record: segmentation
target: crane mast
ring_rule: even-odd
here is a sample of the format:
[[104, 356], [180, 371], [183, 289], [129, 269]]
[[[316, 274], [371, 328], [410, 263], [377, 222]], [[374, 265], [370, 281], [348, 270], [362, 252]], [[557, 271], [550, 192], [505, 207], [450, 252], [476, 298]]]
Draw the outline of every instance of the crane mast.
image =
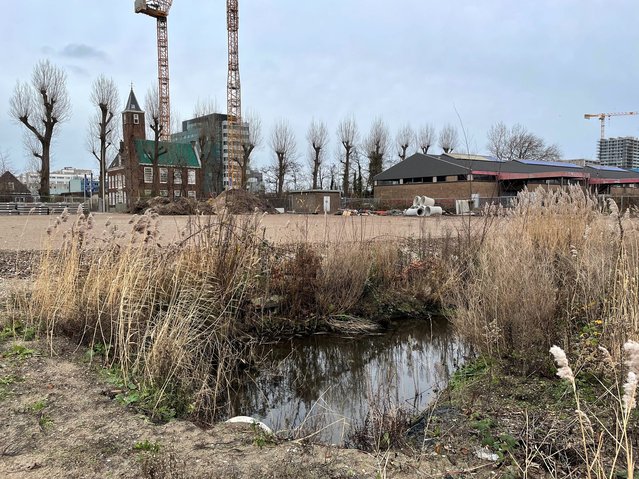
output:
[[168, 140], [170, 136], [170, 105], [169, 82], [168, 30], [167, 25], [168, 13], [173, 0], [135, 0], [135, 12], [144, 14], [156, 18], [157, 26], [158, 77], [159, 112], [160, 136], [161, 140]]
[[614, 116], [620, 116], [635, 115], [639, 114], [639, 112], [617, 112], [615, 113], [606, 113], [588, 114], [584, 114], [584, 118], [587, 119], [596, 118], [600, 120], [600, 130], [601, 140], [605, 139], [605, 119]]
[[241, 175], [240, 167], [243, 155], [241, 143], [242, 139], [241, 106], [241, 92], [239, 66], [239, 52], [238, 37], [239, 23], [238, 0], [227, 0], [228, 58], [227, 99], [227, 123], [228, 169], [229, 187], [241, 187], [245, 180]]

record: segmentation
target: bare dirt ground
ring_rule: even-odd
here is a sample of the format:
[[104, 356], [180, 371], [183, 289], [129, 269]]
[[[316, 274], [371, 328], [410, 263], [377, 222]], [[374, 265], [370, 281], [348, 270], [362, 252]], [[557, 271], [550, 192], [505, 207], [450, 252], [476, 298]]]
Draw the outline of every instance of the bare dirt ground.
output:
[[90, 364], [85, 350], [77, 348], [66, 340], [58, 338], [55, 342], [55, 356], [51, 357], [49, 345], [42, 341], [3, 340], [0, 344], [0, 478], [85, 478], [102, 477], [125, 478], [301, 478], [454, 477], [465, 477], [464, 472], [473, 472], [472, 477], [487, 477], [477, 473], [491, 471], [491, 464], [468, 466], [448, 458], [445, 454], [427, 453], [411, 457], [395, 452], [375, 455], [356, 450], [300, 442], [271, 440], [251, 425], [222, 423], [205, 430], [187, 421], [177, 420], [158, 426], [110, 397], [108, 384], [95, 364]]
[[[449, 232], [455, 232], [469, 222], [469, 217], [423, 217], [347, 216], [299, 215], [282, 214], [261, 216], [261, 225], [264, 230], [265, 239], [277, 243], [295, 242], [301, 240], [314, 242], [321, 241], [356, 241], [374, 239], [385, 239], [430, 237], [442, 237]], [[56, 216], [0, 216], [0, 250], [34, 250], [41, 249], [47, 237], [46, 229], [56, 221]], [[161, 216], [160, 221], [160, 242], [168, 243], [179, 239], [189, 220], [189, 216]], [[129, 223], [133, 215], [121, 214], [95, 214], [95, 228], [97, 232], [105, 231], [107, 221], [124, 231], [129, 231], [131, 227]], [[478, 220], [472, 217], [473, 222]]]

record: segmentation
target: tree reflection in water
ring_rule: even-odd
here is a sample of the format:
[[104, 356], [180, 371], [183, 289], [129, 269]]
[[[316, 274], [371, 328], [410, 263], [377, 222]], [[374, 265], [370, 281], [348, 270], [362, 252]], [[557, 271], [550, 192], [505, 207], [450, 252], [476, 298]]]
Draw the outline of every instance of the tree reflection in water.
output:
[[424, 408], [446, 384], [450, 375], [462, 359], [464, 351], [459, 341], [452, 335], [445, 320], [432, 320], [405, 320], [394, 323], [388, 331], [382, 334], [353, 337], [321, 335], [263, 346], [262, 352], [267, 358], [266, 367], [258, 377], [246, 378], [241, 389], [232, 400], [233, 415], [250, 415], [266, 423], [275, 430], [303, 428], [302, 434], [325, 428], [313, 438], [341, 444], [350, 424], [362, 421], [366, 415], [370, 400], [386, 400], [416, 412]]

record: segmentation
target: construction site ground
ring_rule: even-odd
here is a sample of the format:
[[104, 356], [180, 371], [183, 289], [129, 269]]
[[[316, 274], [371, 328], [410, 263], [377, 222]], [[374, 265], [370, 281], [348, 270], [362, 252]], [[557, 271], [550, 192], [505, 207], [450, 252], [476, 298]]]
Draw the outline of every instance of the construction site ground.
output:
[[[378, 216], [294, 215], [290, 214], [265, 214], [260, 217], [260, 223], [266, 240], [276, 243], [292, 243], [301, 241], [320, 242], [326, 241], [337, 242], [371, 240], [390, 240], [404, 238], [440, 238], [450, 233], [455, 234], [468, 226], [469, 221], [476, 222], [477, 218], [450, 216], [426, 217]], [[48, 238], [47, 228], [55, 223], [57, 217], [51, 216], [20, 215], [18, 216], [0, 216], [0, 250], [35, 250], [44, 248]], [[167, 244], [180, 239], [189, 221], [193, 221], [194, 217], [184, 216], [160, 216], [159, 221], [160, 237], [158, 242]], [[117, 225], [118, 229], [128, 232], [131, 228], [132, 214], [94, 214], [95, 222], [94, 233], [98, 235], [107, 228], [107, 221], [111, 225]], [[206, 222], [209, 217], [199, 217], [199, 221]], [[60, 242], [63, 238], [59, 235], [54, 241]]]

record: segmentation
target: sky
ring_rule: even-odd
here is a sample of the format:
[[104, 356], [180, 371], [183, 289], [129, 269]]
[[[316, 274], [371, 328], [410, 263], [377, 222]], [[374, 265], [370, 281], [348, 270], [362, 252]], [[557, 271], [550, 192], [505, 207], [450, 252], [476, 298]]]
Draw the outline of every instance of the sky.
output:
[[[326, 122], [334, 154], [338, 121], [352, 114], [363, 138], [377, 116], [384, 120], [393, 136], [405, 122], [416, 128], [430, 122], [437, 130], [450, 123], [463, 132], [460, 150], [486, 154], [486, 133], [493, 123], [521, 124], [550, 143], [558, 144], [565, 158], [594, 158], [599, 131], [599, 120], [584, 120], [584, 113], [639, 111], [639, 28], [639, 3], [635, 0], [397, 0], [393, 1], [363, 0], [240, 0], [240, 68], [243, 112], [253, 111], [262, 118], [264, 142], [255, 153], [255, 166], [264, 166], [273, 160], [267, 141], [273, 126], [280, 118], [289, 121], [296, 135], [298, 159], [304, 164], [307, 157], [306, 132], [312, 118]], [[73, 117], [60, 126], [53, 148], [52, 169], [70, 166], [95, 169], [98, 165], [86, 147], [87, 124], [94, 111], [89, 99], [92, 81], [101, 73], [116, 80], [123, 108], [132, 84], [139, 102], [143, 103], [146, 91], [158, 81], [155, 19], [134, 12], [134, 0], [25, 0], [5, 2], [0, 21], [0, 147], [18, 172], [25, 170], [28, 158], [22, 139], [24, 129], [9, 117], [9, 101], [18, 80], [28, 80], [38, 59], [47, 59], [66, 70]], [[170, 86], [173, 115], [182, 120], [190, 118], [198, 101], [215, 100], [223, 113], [226, 108], [227, 45], [225, 1], [174, 0], [169, 17]], [[613, 117], [606, 126], [607, 136], [639, 136], [639, 116]]]

